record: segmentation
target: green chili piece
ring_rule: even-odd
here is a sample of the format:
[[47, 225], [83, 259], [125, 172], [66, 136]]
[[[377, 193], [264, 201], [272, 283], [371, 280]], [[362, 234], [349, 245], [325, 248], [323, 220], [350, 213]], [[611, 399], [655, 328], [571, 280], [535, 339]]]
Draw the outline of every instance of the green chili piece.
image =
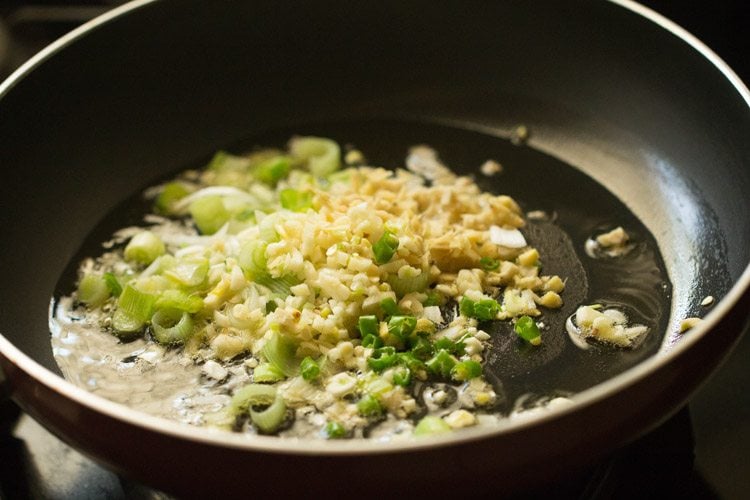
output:
[[379, 332], [379, 321], [375, 315], [366, 315], [364, 316], [360, 316], [358, 320], [358, 326], [360, 333], [363, 338], [368, 335], [378, 336]]
[[498, 302], [492, 299], [483, 299], [473, 304], [473, 317], [474, 317], [482, 321], [494, 320], [500, 310], [500, 306]]
[[398, 249], [399, 243], [398, 237], [390, 231], [386, 230], [380, 238], [375, 243], [372, 248], [374, 253], [376, 262], [379, 264], [384, 264], [390, 261]]
[[492, 271], [498, 269], [500, 265], [500, 260], [489, 257], [482, 257], [480, 260], [480, 265], [483, 270], [488, 271]]
[[460, 314], [466, 317], [474, 317], [474, 308], [475, 302], [464, 295], [461, 300], [459, 304], [459, 310]]
[[452, 354], [456, 355], [460, 355], [464, 354], [465, 344], [462, 342], [455, 342], [446, 337], [441, 337], [435, 341], [434, 346], [434, 350], [444, 350]]
[[453, 368], [456, 365], [457, 361], [447, 350], [439, 350], [436, 355], [426, 362], [426, 365], [429, 372], [435, 376], [444, 379], [449, 379]]
[[382, 309], [386, 314], [388, 316], [400, 315], [401, 313], [396, 302], [393, 298], [388, 297], [380, 301], [380, 305]]
[[433, 345], [425, 338], [421, 336], [417, 336], [412, 338], [410, 343], [411, 353], [418, 359], [423, 360], [429, 359], [433, 355], [434, 351]]
[[383, 347], [384, 343], [382, 339], [378, 336], [370, 334], [366, 334], [362, 339], [362, 346], [367, 348], [368, 347], [378, 348]]
[[433, 290], [426, 293], [427, 297], [422, 305], [426, 307], [433, 306], [438, 306], [442, 305], [441, 295]]
[[388, 322], [388, 332], [400, 340], [405, 341], [414, 330], [416, 326], [417, 319], [412, 316], [393, 315]]
[[367, 361], [370, 368], [379, 373], [395, 364], [398, 359], [395, 349], [387, 345], [386, 347], [376, 348], [372, 355]]
[[472, 360], [465, 361], [462, 361], [456, 364], [451, 370], [451, 375], [454, 380], [462, 382], [481, 376], [482, 372], [482, 367], [480, 363]]
[[404, 366], [397, 366], [393, 372], [393, 383], [400, 386], [404, 387], [408, 386], [411, 381], [411, 371], [408, 367]]

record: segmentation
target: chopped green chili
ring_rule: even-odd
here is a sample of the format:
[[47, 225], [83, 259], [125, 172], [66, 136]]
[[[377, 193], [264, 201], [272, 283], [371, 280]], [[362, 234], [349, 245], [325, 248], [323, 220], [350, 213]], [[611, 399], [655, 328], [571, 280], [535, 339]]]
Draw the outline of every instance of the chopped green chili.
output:
[[381, 309], [385, 312], [387, 316], [391, 316], [400, 315], [401, 313], [395, 300], [389, 297], [381, 300], [380, 305]]
[[398, 359], [395, 349], [389, 346], [376, 348], [371, 357], [367, 359], [368, 366], [378, 373], [394, 365]]
[[376, 316], [372, 315], [367, 315], [363, 316], [360, 316], [358, 320], [358, 328], [363, 339], [365, 336], [370, 335], [378, 336], [379, 332], [379, 322]]
[[398, 237], [393, 233], [387, 230], [386, 230], [380, 238], [375, 243], [372, 248], [375, 256], [375, 261], [379, 264], [384, 264], [390, 261], [398, 249], [399, 243]]
[[480, 265], [483, 270], [488, 271], [492, 271], [498, 269], [500, 265], [500, 260], [489, 257], [482, 257], [480, 260]]
[[482, 367], [480, 363], [472, 360], [458, 362], [451, 370], [451, 377], [455, 380], [462, 382], [468, 380], [481, 376], [482, 372]]
[[426, 362], [426, 366], [429, 372], [435, 376], [444, 379], [449, 379], [453, 368], [456, 365], [457, 361], [447, 350], [439, 350], [431, 359]]
[[417, 319], [412, 316], [393, 315], [388, 322], [388, 332], [400, 340], [405, 341], [414, 330], [416, 326]]

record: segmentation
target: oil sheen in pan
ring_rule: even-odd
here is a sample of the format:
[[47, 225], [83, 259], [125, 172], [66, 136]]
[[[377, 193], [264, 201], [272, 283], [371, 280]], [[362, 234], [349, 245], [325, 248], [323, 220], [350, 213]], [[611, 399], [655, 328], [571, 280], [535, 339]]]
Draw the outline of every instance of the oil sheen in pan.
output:
[[[544, 310], [539, 320], [544, 323], [542, 346], [527, 345], [515, 335], [509, 322], [488, 322], [479, 326], [493, 336], [486, 356], [485, 377], [495, 386], [499, 399], [498, 412], [513, 412], [519, 400], [528, 405], [558, 395], [569, 395], [591, 387], [625, 370], [657, 352], [667, 329], [672, 288], [655, 240], [644, 225], [619, 200], [600, 184], [569, 165], [525, 146], [489, 135], [448, 126], [405, 120], [367, 120], [311, 124], [259, 133], [223, 149], [238, 153], [258, 147], [282, 146], [292, 135], [315, 135], [333, 138], [343, 146], [351, 145], [364, 152], [370, 165], [403, 165], [409, 147], [423, 143], [435, 149], [443, 162], [459, 174], [472, 175], [483, 190], [513, 196], [525, 212], [540, 211], [547, 217], [530, 219], [523, 231], [531, 245], [539, 250], [544, 274], [557, 274], [567, 281], [560, 310]], [[649, 327], [647, 338], [634, 349], [620, 349], [599, 344], [584, 350], [573, 344], [566, 331], [565, 321], [580, 305], [594, 303], [620, 305], [631, 321]], [[101, 253], [101, 243], [110, 239], [113, 232], [125, 226], [140, 224], [150, 204], [137, 192], [107, 215], [92, 231], [59, 280], [55, 295], [56, 300], [72, 293], [80, 260]], [[613, 258], [593, 257], [586, 254], [586, 239], [621, 225], [629, 234], [635, 247], [624, 255]], [[86, 359], [86, 352], [76, 353], [76, 342], [67, 342], [63, 347], [53, 331], [53, 348], [67, 352], [62, 371], [77, 384], [90, 387], [91, 379], [72, 376], [78, 359]], [[480, 172], [480, 166], [489, 158], [503, 165], [502, 171], [488, 177]], [[187, 167], [201, 168], [211, 155]], [[117, 342], [110, 338], [107, 343], [113, 346]]]

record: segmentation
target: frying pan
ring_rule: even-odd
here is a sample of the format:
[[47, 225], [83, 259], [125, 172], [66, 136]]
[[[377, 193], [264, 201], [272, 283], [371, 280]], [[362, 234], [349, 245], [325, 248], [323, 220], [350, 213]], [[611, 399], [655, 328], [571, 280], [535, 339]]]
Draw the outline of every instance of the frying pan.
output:
[[[133, 1], [72, 33], [42, 52], [0, 86], [0, 128], [2, 164], [0, 354], [4, 389], [30, 414], [58, 436], [110, 468], [168, 492], [189, 496], [216, 494], [343, 492], [373, 495], [386, 488], [407, 492], [510, 492], [568, 474], [655, 427], [683, 405], [738, 340], [748, 321], [750, 241], [749, 201], [750, 119], [748, 91], [731, 70], [697, 40], [659, 16], [632, 2], [412, 1], [285, 2], [165, 1]], [[338, 133], [383, 148], [383, 158], [394, 157], [418, 137], [460, 163], [475, 161], [480, 147], [508, 158], [530, 174], [519, 188], [527, 208], [560, 200], [559, 215], [605, 212], [600, 223], [627, 212], [637, 218], [660, 252], [671, 299], [658, 313], [665, 323], [650, 355], [581, 389], [568, 407], [553, 409], [536, 418], [407, 443], [289, 441], [262, 437], [254, 438], [187, 427], [136, 412], [77, 389], [60, 377], [50, 349], [48, 310], [61, 278], [103, 221], [122, 213], [122, 201], [185, 167], [198, 165], [218, 148], [279, 137], [285, 131]], [[511, 147], [507, 140], [520, 123], [532, 131], [527, 145]], [[680, 318], [703, 315], [705, 321], [682, 336], [677, 330]], [[718, 300], [709, 310], [699, 304], [709, 294]], [[490, 187], [503, 191], [503, 175]]]

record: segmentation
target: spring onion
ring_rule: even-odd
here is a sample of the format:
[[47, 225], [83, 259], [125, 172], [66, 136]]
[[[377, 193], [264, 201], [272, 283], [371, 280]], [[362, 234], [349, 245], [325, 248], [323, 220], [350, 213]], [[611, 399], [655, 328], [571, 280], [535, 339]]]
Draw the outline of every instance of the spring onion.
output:
[[236, 415], [248, 412], [251, 406], [259, 406], [270, 405], [276, 400], [277, 391], [275, 387], [269, 385], [252, 383], [244, 386], [237, 390], [232, 397], [229, 409], [232, 415]]
[[317, 362], [308, 356], [304, 358], [300, 364], [300, 372], [303, 379], [307, 381], [312, 381], [317, 379], [320, 375], [321, 369]]
[[263, 353], [267, 360], [285, 375], [289, 377], [296, 375], [299, 370], [299, 363], [296, 357], [297, 343], [289, 337], [275, 331], [263, 347]]
[[375, 257], [375, 261], [379, 264], [384, 264], [390, 261], [398, 249], [399, 243], [398, 237], [390, 231], [386, 230], [378, 240], [373, 244], [372, 249]]
[[267, 263], [266, 250], [268, 243], [261, 240], [254, 240], [242, 247], [239, 254], [238, 261], [241, 268], [250, 278], [267, 273]]
[[273, 186], [277, 184], [280, 180], [287, 176], [291, 168], [292, 162], [291, 158], [284, 156], [276, 156], [263, 160], [253, 168], [252, 175], [260, 181]]
[[335, 141], [325, 138], [307, 136], [309, 137], [297, 137], [292, 139], [289, 144], [291, 155], [296, 158], [307, 161], [309, 171], [316, 177], [323, 177], [337, 170], [340, 165], [340, 147]]
[[279, 196], [281, 207], [294, 212], [303, 212], [312, 207], [312, 201], [313, 197], [312, 192], [306, 191], [301, 191], [291, 188], [287, 188], [280, 191]]
[[165, 253], [165, 248], [164, 244], [159, 237], [149, 231], [142, 231], [131, 238], [124, 251], [124, 259], [147, 265], [151, 263], [158, 257]]
[[159, 213], [166, 214], [172, 213], [173, 209], [175, 203], [190, 193], [187, 188], [182, 182], [171, 182], [164, 185], [155, 200], [155, 208]]
[[252, 422], [261, 433], [266, 434], [270, 434], [275, 433], [284, 422], [286, 415], [287, 408], [284, 400], [281, 396], [277, 394], [272, 404], [265, 409], [260, 411], [254, 409], [255, 404], [250, 406], [250, 418]]
[[272, 293], [285, 298], [291, 294], [291, 287], [300, 283], [299, 279], [292, 275], [287, 275], [277, 278], [273, 278], [267, 273], [263, 273], [255, 276], [254, 281], [258, 284], [267, 287]]
[[221, 196], [215, 195], [199, 198], [192, 202], [189, 207], [189, 211], [196, 226], [202, 234], [210, 235], [216, 233], [230, 218], [230, 214], [225, 206]]
[[400, 277], [394, 273], [388, 276], [387, 281], [398, 297], [402, 297], [410, 293], [419, 292], [423, 292], [430, 284], [432, 278], [428, 270], [422, 270], [418, 275], [411, 277]]
[[182, 291], [169, 289], [162, 292], [157, 299], [154, 305], [155, 309], [175, 309], [193, 314], [197, 313], [203, 308], [204, 304], [203, 300], [199, 296], [189, 295]]
[[521, 316], [516, 322], [514, 326], [514, 330], [518, 335], [521, 338], [528, 342], [532, 345], [536, 346], [540, 345], [542, 341], [541, 337], [541, 333], [537, 324], [530, 316]]
[[413, 372], [417, 372], [425, 369], [425, 364], [411, 352], [402, 352], [397, 354], [398, 358], [397, 363], [406, 367]]
[[323, 429], [323, 433], [327, 439], [341, 439], [346, 437], [347, 433], [346, 428], [339, 422], [333, 421], [329, 421]]
[[478, 377], [482, 375], [482, 368], [480, 363], [472, 360], [465, 360], [457, 363], [451, 370], [451, 376], [454, 380], [462, 382]]
[[125, 339], [141, 333], [145, 325], [145, 321], [136, 318], [126, 312], [122, 309], [118, 308], [113, 313], [111, 325], [116, 336]]
[[398, 366], [393, 370], [392, 377], [393, 383], [400, 386], [405, 387], [409, 385], [411, 381], [411, 371], [408, 367], [404, 366]]
[[163, 272], [163, 275], [174, 281], [179, 285], [187, 287], [196, 287], [203, 284], [208, 274], [209, 264], [207, 259], [200, 257], [192, 257], [175, 260], [174, 264]]
[[122, 293], [122, 286], [118, 278], [111, 272], [108, 272], [103, 274], [103, 279], [105, 283], [110, 291], [111, 295], [117, 297]]
[[118, 309], [135, 319], [143, 323], [151, 319], [154, 307], [157, 297], [151, 294], [142, 292], [138, 290], [131, 285], [127, 285], [123, 290], [118, 300]]
[[110, 290], [103, 276], [96, 274], [86, 274], [80, 279], [78, 286], [78, 300], [90, 307], [97, 307], [104, 303], [110, 296]]
[[151, 319], [151, 326], [154, 338], [161, 344], [166, 345], [171, 345], [182, 344], [189, 338], [193, 331], [193, 323], [192, 319], [188, 313], [174, 309], [160, 309], [155, 312]]
[[245, 171], [250, 167], [252, 160], [247, 157], [233, 155], [225, 151], [217, 151], [207, 166], [207, 170], [220, 171], [232, 170], [235, 171]]
[[429, 415], [424, 417], [423, 417], [415, 427], [413, 434], [416, 436], [423, 436], [441, 434], [451, 432], [451, 426], [441, 418], [436, 416]]
[[253, 381], [260, 383], [274, 383], [285, 379], [286, 377], [284, 373], [273, 365], [269, 363], [260, 363], [253, 371]]
[[380, 416], [383, 412], [383, 407], [380, 402], [376, 397], [371, 394], [365, 394], [357, 403], [357, 409], [360, 415], [367, 417], [375, 417]]

